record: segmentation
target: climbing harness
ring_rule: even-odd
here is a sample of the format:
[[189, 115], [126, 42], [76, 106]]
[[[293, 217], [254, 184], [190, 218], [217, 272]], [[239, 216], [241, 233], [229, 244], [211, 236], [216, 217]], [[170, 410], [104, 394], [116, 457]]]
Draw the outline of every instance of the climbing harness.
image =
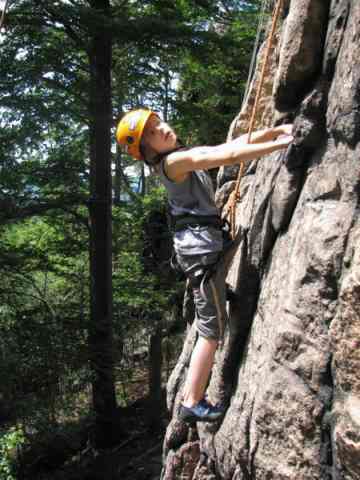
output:
[[[277, 0], [273, 14], [271, 29], [268, 39], [266, 48], [264, 61], [262, 67], [260, 78], [253, 107], [250, 121], [247, 136], [247, 144], [251, 143], [251, 137], [255, 123], [255, 119], [262, 90], [265, 78], [265, 75], [270, 55], [270, 52], [273, 42], [277, 23], [280, 16], [283, 0]], [[245, 167], [245, 163], [241, 162], [239, 171], [234, 190], [231, 194], [229, 199], [229, 203], [225, 213], [225, 217], [230, 213], [231, 237], [235, 238], [236, 205], [240, 198], [240, 187], [241, 179], [243, 175]]]
[[[187, 215], [175, 216], [171, 217], [171, 229], [174, 233], [190, 227], [201, 227], [206, 226], [218, 229], [222, 231], [223, 243], [223, 247], [216, 262], [208, 265], [204, 265], [186, 273], [185, 277], [192, 288], [198, 288], [203, 298], [205, 298], [204, 288], [205, 283], [209, 282], [211, 287], [215, 302], [218, 311], [220, 311], [220, 303], [212, 277], [216, 272], [219, 263], [229, 249], [234, 244], [230, 236], [230, 226], [226, 219], [222, 219], [218, 216], [202, 216], [185, 214]], [[170, 262], [172, 268], [179, 273], [183, 273], [177, 261], [176, 253], [173, 252]]]
[[178, 232], [189, 227], [194, 227], [211, 226], [215, 228], [222, 228], [223, 223], [220, 217], [216, 215], [212, 216], [205, 216], [185, 214], [186, 215], [178, 215], [172, 217], [172, 229], [174, 232]]
[[5, 17], [7, 9], [9, 2], [9, 0], [5, 0], [4, 6], [2, 12], [0, 22], [0, 33], [3, 26], [5, 19]]

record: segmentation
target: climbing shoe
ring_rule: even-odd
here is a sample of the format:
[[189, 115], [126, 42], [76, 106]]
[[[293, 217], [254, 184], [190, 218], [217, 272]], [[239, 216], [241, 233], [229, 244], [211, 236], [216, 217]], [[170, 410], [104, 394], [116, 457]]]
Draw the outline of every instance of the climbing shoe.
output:
[[189, 423], [204, 422], [214, 422], [220, 419], [224, 414], [224, 409], [217, 406], [213, 406], [203, 399], [192, 407], [186, 407], [181, 404], [179, 411], [179, 418], [185, 422]]

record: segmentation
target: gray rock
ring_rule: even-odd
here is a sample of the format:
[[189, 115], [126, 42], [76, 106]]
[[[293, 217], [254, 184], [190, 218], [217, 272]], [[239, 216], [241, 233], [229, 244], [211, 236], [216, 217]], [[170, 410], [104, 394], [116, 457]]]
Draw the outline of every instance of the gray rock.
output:
[[351, 148], [354, 148], [360, 139], [360, 71], [359, 67], [360, 49], [360, 31], [359, 27], [360, 17], [360, 2], [351, 2], [349, 15], [343, 35], [341, 44], [337, 58], [333, 79], [329, 93], [329, 100], [327, 114], [327, 126], [329, 131], [336, 140], [348, 143]]
[[348, 247], [344, 260], [346, 266], [341, 286], [337, 311], [330, 328], [330, 338], [332, 350], [332, 369], [334, 385], [334, 395], [330, 421], [332, 433], [334, 470], [334, 478], [349, 479], [360, 478], [360, 376], [359, 372], [360, 356], [360, 251], [358, 247], [360, 240], [360, 226], [358, 221], [352, 229], [348, 243]]
[[298, 0], [290, 2], [290, 9], [286, 21], [285, 30], [282, 39], [279, 68], [277, 74], [274, 87], [275, 105], [278, 111], [286, 111], [296, 107], [311, 86], [321, 66], [321, 60], [327, 25], [327, 20], [329, 5], [329, 0]]
[[[195, 338], [194, 329], [190, 330], [181, 357], [168, 383], [168, 406], [175, 416], [169, 427], [164, 449], [168, 480], [187, 478], [198, 480], [266, 480], [360, 480], [360, 224], [358, 219], [360, 182], [359, 104], [360, 98], [360, 3], [356, 0], [337, 0], [320, 2], [316, 0], [291, 1], [285, 31], [281, 40], [282, 51], [276, 93], [279, 106], [291, 107], [295, 122], [295, 142], [282, 154], [275, 153], [250, 165], [241, 183], [241, 197], [236, 210], [237, 233], [233, 257], [225, 277], [230, 287], [229, 324], [222, 347], [218, 350], [208, 392], [212, 401], [222, 401], [228, 409], [221, 424], [198, 424], [196, 436], [176, 435], [176, 409]], [[234, 184], [234, 172], [219, 174], [218, 204], [224, 204]], [[191, 457], [189, 470], [172, 466], [174, 455], [178, 466]], [[277, 122], [283, 117], [277, 113]]]

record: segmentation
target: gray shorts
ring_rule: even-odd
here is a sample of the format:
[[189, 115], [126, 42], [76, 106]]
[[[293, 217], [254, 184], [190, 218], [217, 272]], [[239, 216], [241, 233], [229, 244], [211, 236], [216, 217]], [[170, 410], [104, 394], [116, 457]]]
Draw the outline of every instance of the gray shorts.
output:
[[[195, 308], [195, 316], [196, 328], [199, 334], [204, 337], [218, 340], [222, 340], [227, 319], [226, 306], [226, 293], [225, 278], [221, 268], [217, 268], [215, 273], [203, 284], [201, 288], [192, 288], [194, 298]], [[177, 259], [180, 266], [184, 273], [187, 274], [201, 268], [205, 265], [210, 265], [217, 262], [220, 254], [219, 252], [198, 255], [185, 255], [177, 254]]]

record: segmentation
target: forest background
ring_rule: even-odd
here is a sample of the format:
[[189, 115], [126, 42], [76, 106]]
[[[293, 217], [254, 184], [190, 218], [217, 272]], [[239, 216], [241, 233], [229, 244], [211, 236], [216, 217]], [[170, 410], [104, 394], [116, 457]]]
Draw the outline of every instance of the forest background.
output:
[[260, 2], [256, 0], [147, 0], [97, 0], [39, 1], [20, 0], [0, 3], [8, 7], [0, 38], [0, 266], [2, 280], [0, 290], [0, 479], [17, 478], [17, 464], [39, 439], [63, 431], [73, 431], [86, 424], [87, 441], [98, 448], [111, 448], [130, 435], [125, 419], [128, 406], [146, 397], [144, 416], [146, 427], [153, 432], [162, 431], [166, 420], [163, 388], [180, 351], [186, 326], [182, 318], [183, 283], [170, 270], [171, 239], [167, 225], [167, 207], [164, 192], [155, 178], [148, 175], [141, 163], [134, 163], [115, 146], [114, 127], [124, 111], [141, 106], [153, 109], [172, 125], [186, 145], [221, 143], [242, 102], [256, 33]]

